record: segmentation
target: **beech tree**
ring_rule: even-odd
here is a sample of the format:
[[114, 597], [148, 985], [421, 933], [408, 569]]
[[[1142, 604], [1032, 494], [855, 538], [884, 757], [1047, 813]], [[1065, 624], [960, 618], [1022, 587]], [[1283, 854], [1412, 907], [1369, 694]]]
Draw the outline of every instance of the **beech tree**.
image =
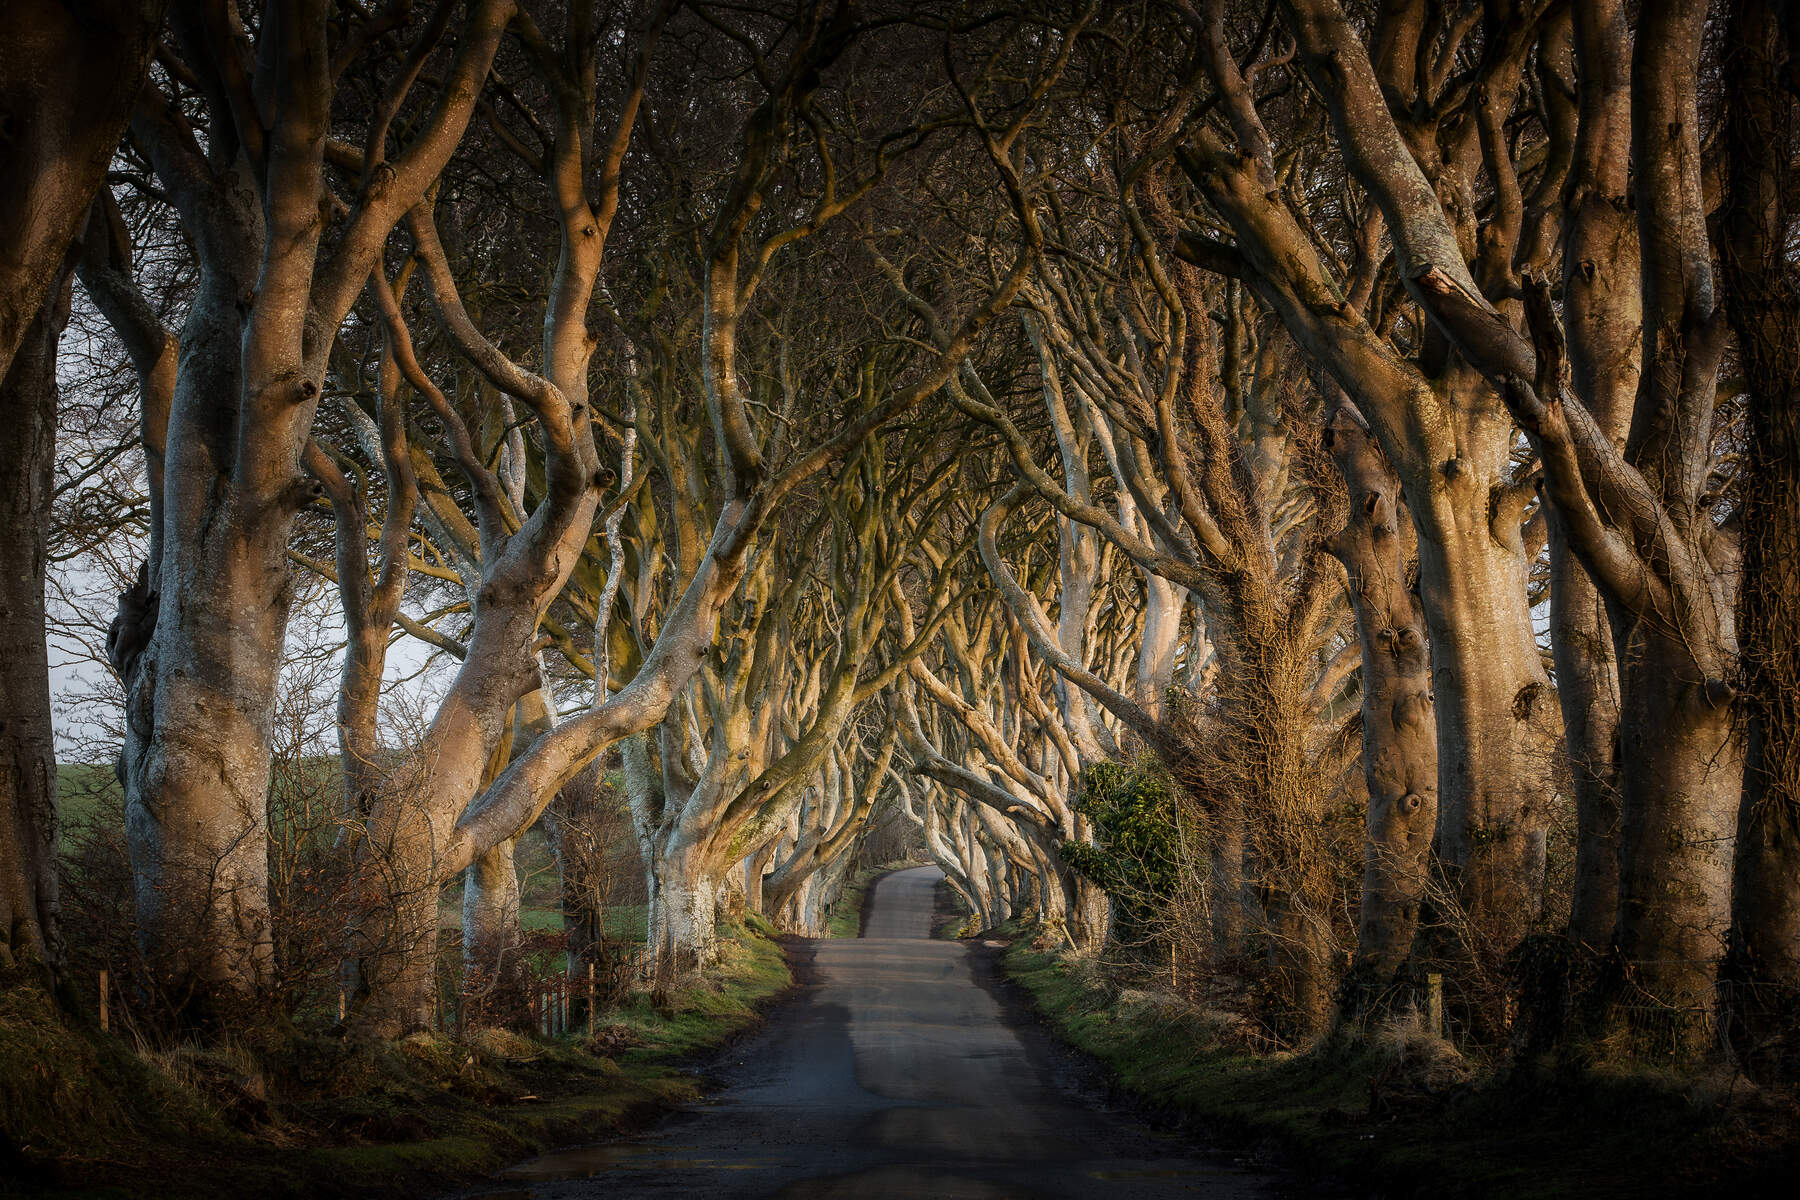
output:
[[[329, 203], [326, 167], [334, 87], [369, 44], [353, 35], [334, 48], [324, 4], [272, 4], [252, 35], [229, 5], [184, 6], [172, 19], [171, 67], [160, 87], [139, 104], [132, 127], [193, 246], [201, 279], [180, 334], [180, 362], [165, 427], [146, 430], [145, 443], [167, 446], [160, 483], [161, 537], [136, 589], [123, 597], [111, 651], [128, 689], [128, 740], [123, 755], [141, 937], [172, 1004], [200, 1015], [216, 1014], [252, 996], [270, 969], [265, 848], [269, 710], [288, 606], [287, 540], [296, 511], [313, 493], [300, 465], [337, 329], [361, 291], [394, 224], [425, 192], [458, 141], [512, 9], [510, 4], [476, 5], [467, 14], [435, 100], [396, 155], [387, 154], [388, 121], [376, 121], [360, 152], [337, 156], [357, 191], [341, 210]], [[429, 25], [389, 80], [385, 111], [391, 119], [447, 30], [447, 12]], [[189, 100], [205, 121], [196, 129]], [[147, 421], [165, 417], [146, 405]]]
[[[1562, 378], [1563, 343], [1540, 285], [1523, 283], [1537, 345], [1497, 308], [1474, 275], [1504, 304], [1532, 267], [1527, 211], [1510, 151], [1492, 132], [1508, 113], [1504, 78], [1486, 79], [1472, 98], [1480, 162], [1501, 191], [1472, 272], [1445, 209], [1403, 143], [1366, 61], [1343, 49], [1351, 27], [1333, 4], [1297, 7], [1293, 23], [1303, 67], [1323, 96], [1352, 172], [1367, 188], [1392, 229], [1404, 283], [1434, 327], [1499, 391], [1540, 454], [1546, 501], [1573, 550], [1621, 615], [1622, 814], [1616, 942], [1639, 986], [1660, 1004], [1708, 1011], [1725, 922], [1729, 843], [1741, 779], [1741, 743], [1733, 728], [1735, 535], [1720, 523], [1712, 436], [1725, 324], [1717, 319], [1702, 186], [1698, 86], [1705, 5], [1646, 5], [1633, 41], [1630, 139], [1613, 134], [1605, 152], [1629, 157], [1638, 177], [1636, 252], [1563, 263], [1565, 280], [1591, 270], [1640, 279], [1638, 321], [1569, 330], [1590, 360], [1616, 360], [1641, 335], [1641, 365], [1623, 450]], [[1590, 78], [1617, 61], [1623, 48], [1596, 37], [1578, 42], [1577, 71]], [[1522, 63], [1537, 31], [1529, 26], [1513, 34], [1511, 58]], [[1578, 21], [1606, 24], [1606, 10], [1577, 6]]]

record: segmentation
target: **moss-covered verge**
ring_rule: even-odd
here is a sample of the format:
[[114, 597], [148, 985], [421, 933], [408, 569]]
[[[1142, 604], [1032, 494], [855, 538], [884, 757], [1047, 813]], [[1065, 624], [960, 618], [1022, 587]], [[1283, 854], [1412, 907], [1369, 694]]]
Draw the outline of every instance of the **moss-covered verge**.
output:
[[460, 1039], [421, 1033], [396, 1043], [355, 1046], [340, 1038], [299, 1037], [257, 1051], [240, 1045], [142, 1052], [120, 1037], [69, 1025], [38, 990], [22, 986], [0, 986], [0, 1194], [154, 1197], [423, 1195], [443, 1190], [552, 1147], [599, 1139], [696, 1097], [701, 1083], [680, 1061], [722, 1044], [759, 1021], [759, 1009], [793, 982], [785, 957], [767, 925], [752, 916], [749, 926], [722, 931], [723, 961], [705, 982], [675, 994], [660, 1008], [641, 995], [598, 1019], [596, 1037], [533, 1038], [489, 1029]]
[[1515, 1065], [1499, 1072], [1475, 1069], [1442, 1040], [1399, 1029], [1297, 1055], [1273, 1056], [1246, 1052], [1229, 1022], [1163, 994], [1123, 989], [1103, 968], [1038, 945], [1030, 930], [1004, 928], [1012, 944], [1000, 955], [1004, 971], [1028, 996], [1040, 1017], [1070, 1044], [1099, 1060], [1125, 1093], [1218, 1141], [1262, 1149], [1303, 1170], [1345, 1180], [1353, 1191], [1396, 1197], [1641, 1197], [1788, 1194], [1800, 1165], [1800, 1118], [1793, 1097], [1757, 1090], [1738, 1077], [1632, 1068]]

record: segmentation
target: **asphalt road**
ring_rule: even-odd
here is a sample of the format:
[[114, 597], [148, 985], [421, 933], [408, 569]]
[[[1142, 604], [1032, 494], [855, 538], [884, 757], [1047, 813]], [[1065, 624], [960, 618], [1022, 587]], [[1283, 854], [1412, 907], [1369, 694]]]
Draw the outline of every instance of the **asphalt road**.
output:
[[706, 1103], [673, 1116], [638, 1141], [564, 1150], [518, 1165], [480, 1195], [490, 1200], [644, 1197], [922, 1198], [957, 1200], [1039, 1197], [1261, 1197], [1278, 1195], [1278, 1179], [1210, 1157], [1189, 1142], [1156, 1133], [1126, 1114], [1107, 1111], [1055, 1065], [1042, 1034], [1010, 1024], [1006, 1009], [980, 981], [968, 945], [929, 939], [937, 869], [922, 867], [881, 878], [872, 897], [864, 938], [811, 942], [813, 985], [773, 1013], [765, 1029], [738, 1045], [717, 1073], [725, 1086]]

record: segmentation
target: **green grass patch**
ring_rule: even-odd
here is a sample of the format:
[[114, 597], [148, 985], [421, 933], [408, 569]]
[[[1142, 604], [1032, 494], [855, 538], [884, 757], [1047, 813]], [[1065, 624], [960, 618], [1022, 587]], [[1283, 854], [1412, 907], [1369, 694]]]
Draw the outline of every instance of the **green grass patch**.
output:
[[759, 916], [750, 913], [744, 926], [722, 926], [719, 947], [720, 960], [715, 970], [697, 984], [676, 991], [657, 1005], [648, 993], [635, 993], [631, 1001], [603, 1018], [633, 1044], [618, 1057], [621, 1065], [634, 1067], [700, 1051], [718, 1045], [756, 1022], [759, 1006], [791, 985], [792, 978], [780, 946], [772, 940], [776, 930]]
[[1099, 1059], [1137, 1097], [1229, 1140], [1274, 1145], [1302, 1165], [1375, 1188], [1384, 1196], [1576, 1198], [1709, 1195], [1729, 1186], [1756, 1195], [1795, 1170], [1796, 1113], [1791, 1097], [1746, 1094], [1746, 1084], [1716, 1075], [1535, 1065], [1490, 1072], [1471, 1066], [1443, 1040], [1393, 1029], [1354, 1043], [1340, 1040], [1304, 1054], [1268, 1055], [1245, 1050], [1234, 1022], [1163, 994], [1121, 988], [1102, 966], [1034, 946], [1028, 930], [1002, 928], [1015, 939], [1003, 955], [1003, 968], [1029, 995], [1040, 1016], [1073, 1045]]

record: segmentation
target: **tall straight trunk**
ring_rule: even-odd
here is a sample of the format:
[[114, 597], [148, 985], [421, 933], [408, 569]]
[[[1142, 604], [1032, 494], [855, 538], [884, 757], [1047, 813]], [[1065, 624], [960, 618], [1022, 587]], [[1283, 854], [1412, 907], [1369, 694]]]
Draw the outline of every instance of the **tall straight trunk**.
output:
[[1404, 530], [1398, 482], [1371, 436], [1344, 412], [1329, 427], [1328, 445], [1349, 490], [1350, 521], [1330, 547], [1345, 567], [1361, 651], [1364, 776], [1368, 792], [1364, 872], [1358, 917], [1358, 944], [1352, 968], [1355, 985], [1348, 1000], [1349, 1015], [1380, 1000], [1413, 952], [1437, 819], [1438, 780], [1436, 726], [1422, 608], [1408, 586]]
[[0, 968], [27, 961], [53, 978], [61, 959], [56, 849], [57, 825], [56, 768], [48, 675], [44, 591], [52, 494], [57, 406], [56, 368], [58, 343], [69, 312], [67, 276], [54, 283], [41, 311], [24, 331], [0, 385], [0, 564], [0, 732]]
[[1749, 385], [1750, 409], [1743, 472], [1743, 567], [1739, 606], [1748, 754], [1736, 844], [1730, 951], [1724, 994], [1729, 1044], [1753, 1073], [1763, 1076], [1800, 1076], [1800, 273], [1783, 249], [1800, 213], [1784, 174], [1797, 129], [1795, 99], [1784, 91], [1779, 68], [1800, 50], [1800, 15], [1768, 0], [1737, 0], [1732, 27], [1726, 136], [1730, 165], [1723, 272], [1727, 304]]
[[68, 316], [68, 248], [83, 225], [137, 99], [167, 4], [165, 0], [101, 0], [80, 6], [48, 0], [21, 0], [6, 11], [7, 51], [0, 59], [0, 125], [5, 131], [7, 170], [0, 174], [0, 440], [0, 557], [0, 645], [7, 673], [0, 685], [0, 964], [28, 958], [54, 970], [61, 955], [57, 917], [55, 773], [43, 601], [55, 433], [57, 343]]
[[271, 718], [292, 591], [285, 551], [293, 509], [242, 492], [229, 469], [238, 431], [234, 407], [219, 400], [240, 393], [239, 343], [244, 329], [231, 281], [208, 275], [191, 309], [184, 335], [165, 458], [163, 550], [155, 577], [122, 596], [108, 649], [127, 690], [127, 734], [122, 756], [127, 838], [136, 886], [137, 933], [157, 991], [172, 1011], [200, 1022], [242, 1014], [269, 977], [273, 953], [267, 895], [267, 795], [270, 778]]
[[[1630, 178], [1628, 140], [1631, 104], [1628, 23], [1620, 0], [1582, 0], [1572, 12], [1572, 31], [1579, 60], [1577, 133], [1570, 173], [1564, 189], [1563, 300], [1571, 386], [1615, 445], [1624, 446], [1638, 387], [1642, 310], [1635, 221], [1627, 195]], [[1618, 726], [1620, 712], [1617, 632], [1623, 630], [1623, 613], [1608, 601], [1577, 557], [1560, 514], [1550, 504], [1551, 633], [1565, 738], [1577, 808], [1577, 846], [1569, 932], [1578, 943], [1597, 949], [1608, 946], [1618, 916], [1620, 797]]]

